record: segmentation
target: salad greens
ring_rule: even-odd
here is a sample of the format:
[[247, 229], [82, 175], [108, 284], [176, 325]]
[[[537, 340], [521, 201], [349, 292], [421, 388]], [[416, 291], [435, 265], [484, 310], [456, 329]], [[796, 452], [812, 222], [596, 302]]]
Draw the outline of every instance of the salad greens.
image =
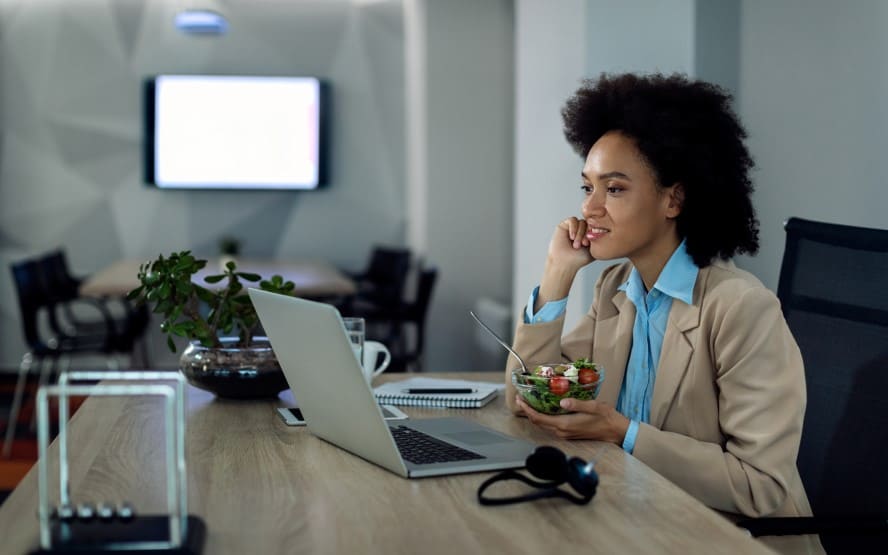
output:
[[537, 365], [529, 375], [519, 372], [513, 373], [513, 382], [527, 403], [538, 412], [549, 414], [564, 414], [568, 411], [560, 407], [560, 400], [567, 397], [583, 400], [594, 399], [597, 395], [601, 379], [602, 371], [596, 364], [583, 357], [569, 364]]

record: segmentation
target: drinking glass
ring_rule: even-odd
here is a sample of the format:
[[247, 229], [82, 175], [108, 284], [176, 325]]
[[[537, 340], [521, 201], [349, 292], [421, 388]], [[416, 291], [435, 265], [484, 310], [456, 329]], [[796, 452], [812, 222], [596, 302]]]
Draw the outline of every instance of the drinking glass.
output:
[[365, 336], [365, 320], [360, 317], [344, 317], [343, 320], [354, 353], [358, 362], [363, 366], [363, 355]]

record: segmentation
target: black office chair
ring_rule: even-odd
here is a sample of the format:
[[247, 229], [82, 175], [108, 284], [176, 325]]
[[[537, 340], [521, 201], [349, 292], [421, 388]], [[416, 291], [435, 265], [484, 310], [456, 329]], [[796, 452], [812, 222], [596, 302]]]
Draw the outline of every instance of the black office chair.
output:
[[367, 268], [362, 272], [354, 274], [349, 274], [356, 283], [357, 292], [349, 301], [346, 307], [346, 312], [357, 315], [362, 314], [369, 314], [376, 310], [384, 310], [399, 303], [402, 299], [408, 274], [410, 270], [411, 254], [409, 249], [376, 246], [373, 250]]
[[888, 412], [888, 231], [824, 223], [792, 218], [785, 223], [786, 243], [778, 289], [784, 315], [799, 345], [805, 364], [808, 401], [797, 464], [815, 516], [811, 518], [769, 518], [744, 520], [739, 524], [757, 535], [773, 535], [819, 533], [827, 553], [888, 553]]
[[402, 303], [399, 309], [391, 318], [391, 323], [394, 334], [391, 343], [393, 347], [391, 365], [392, 371], [405, 371], [415, 364], [417, 372], [421, 370], [425, 339], [425, 326], [434, 288], [438, 275], [438, 269], [434, 267], [423, 268], [419, 273], [415, 297], [413, 301]]
[[29, 350], [22, 357], [12, 405], [9, 414], [2, 452], [3, 457], [9, 457], [23, 398], [27, 376], [35, 362], [40, 364], [39, 384], [44, 385], [50, 376], [65, 370], [71, 355], [94, 354], [103, 355], [109, 368], [116, 368], [114, 323], [110, 313], [99, 304], [86, 303], [96, 311], [96, 325], [88, 330], [82, 329], [74, 333], [57, 333], [51, 321], [48, 325], [41, 325], [42, 321], [58, 319], [59, 303], [49, 289], [51, 284], [41, 270], [41, 262], [36, 258], [12, 264], [11, 269], [16, 288], [21, 316], [23, 334]]
[[[150, 367], [146, 346], [139, 342], [145, 333], [150, 322], [150, 314], [147, 304], [134, 305], [124, 297], [108, 297], [102, 298], [80, 297], [79, 288], [83, 280], [71, 274], [64, 250], [58, 249], [47, 254], [38, 260], [39, 267], [49, 299], [55, 308], [49, 312], [49, 322], [52, 329], [59, 336], [69, 335], [80, 336], [98, 335], [104, 333], [105, 321], [84, 319], [74, 308], [82, 304], [93, 304], [95, 309], [110, 317], [114, 323], [113, 351], [126, 354], [133, 355], [137, 344], [142, 346], [141, 361], [144, 367]], [[89, 313], [94, 316], [94, 310]]]

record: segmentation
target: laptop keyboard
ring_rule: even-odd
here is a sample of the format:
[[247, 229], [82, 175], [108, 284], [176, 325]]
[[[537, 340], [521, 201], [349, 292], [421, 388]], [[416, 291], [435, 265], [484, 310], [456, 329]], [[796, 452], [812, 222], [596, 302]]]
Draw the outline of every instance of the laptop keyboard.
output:
[[477, 453], [455, 446], [413, 429], [403, 426], [389, 427], [397, 446], [403, 458], [414, 464], [429, 464], [480, 459], [486, 458]]

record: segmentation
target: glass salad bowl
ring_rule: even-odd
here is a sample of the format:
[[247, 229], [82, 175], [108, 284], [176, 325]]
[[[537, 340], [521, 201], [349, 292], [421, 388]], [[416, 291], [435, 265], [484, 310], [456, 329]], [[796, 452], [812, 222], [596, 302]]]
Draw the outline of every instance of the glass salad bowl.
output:
[[551, 363], [538, 365], [531, 369], [531, 373], [524, 373], [521, 367], [513, 370], [511, 376], [512, 383], [525, 402], [538, 412], [551, 415], [571, 413], [559, 405], [562, 398], [572, 398], [583, 400], [588, 400], [597, 398], [604, 375], [604, 368], [585, 359], [580, 359], [571, 363]]

